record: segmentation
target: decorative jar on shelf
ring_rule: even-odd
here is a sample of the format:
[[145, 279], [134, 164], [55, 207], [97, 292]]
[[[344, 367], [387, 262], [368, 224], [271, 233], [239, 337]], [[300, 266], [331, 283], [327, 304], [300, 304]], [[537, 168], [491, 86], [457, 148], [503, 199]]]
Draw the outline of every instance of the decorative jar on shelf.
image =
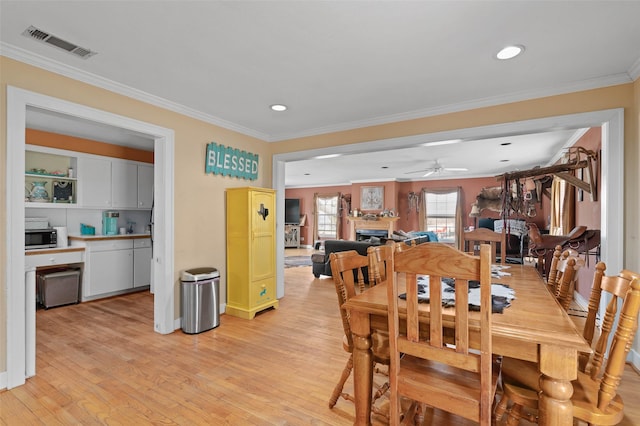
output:
[[47, 182], [45, 181], [37, 181], [31, 183], [32, 187], [29, 194], [29, 201], [36, 202], [49, 202], [49, 195], [46, 190], [45, 186]]

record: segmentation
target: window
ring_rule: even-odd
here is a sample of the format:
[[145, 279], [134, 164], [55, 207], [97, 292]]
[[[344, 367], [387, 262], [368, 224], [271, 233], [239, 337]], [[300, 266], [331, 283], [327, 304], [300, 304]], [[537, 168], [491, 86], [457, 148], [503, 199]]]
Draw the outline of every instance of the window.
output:
[[338, 239], [338, 218], [339, 194], [332, 194], [330, 195], [316, 195], [316, 239]]
[[459, 207], [459, 189], [453, 189], [451, 190], [424, 190], [424, 197], [425, 214], [424, 219], [424, 230], [434, 232], [437, 236], [439, 241], [454, 244], [458, 247], [458, 232], [460, 228], [461, 220], [461, 215]]

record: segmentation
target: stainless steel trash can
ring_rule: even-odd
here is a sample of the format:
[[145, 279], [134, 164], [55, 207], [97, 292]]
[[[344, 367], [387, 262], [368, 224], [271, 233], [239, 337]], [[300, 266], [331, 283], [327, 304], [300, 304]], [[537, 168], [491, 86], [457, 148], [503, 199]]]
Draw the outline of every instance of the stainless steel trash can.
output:
[[219, 325], [219, 289], [220, 275], [216, 268], [207, 267], [185, 270], [181, 275], [181, 292], [182, 328], [183, 332], [190, 334], [194, 334], [209, 330]]

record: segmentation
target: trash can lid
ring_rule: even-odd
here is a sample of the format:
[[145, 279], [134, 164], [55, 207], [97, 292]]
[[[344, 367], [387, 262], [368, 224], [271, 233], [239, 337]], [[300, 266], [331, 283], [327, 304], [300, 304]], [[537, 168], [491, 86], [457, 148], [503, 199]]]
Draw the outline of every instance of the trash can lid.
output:
[[210, 267], [203, 267], [199, 268], [195, 268], [186, 270], [182, 272], [181, 277], [181, 281], [199, 281], [211, 279], [219, 277], [220, 275], [216, 268]]

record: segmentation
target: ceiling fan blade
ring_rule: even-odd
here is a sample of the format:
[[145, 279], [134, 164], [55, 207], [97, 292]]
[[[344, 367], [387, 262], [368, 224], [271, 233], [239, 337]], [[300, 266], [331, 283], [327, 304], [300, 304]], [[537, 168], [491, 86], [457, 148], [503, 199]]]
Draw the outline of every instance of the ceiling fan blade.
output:
[[415, 171], [405, 172], [405, 174], [412, 174], [426, 172], [433, 172], [434, 169], [430, 168], [425, 169], [417, 170]]
[[427, 177], [433, 174], [434, 172], [435, 174], [435, 170], [431, 170], [429, 171], [421, 177]]
[[444, 170], [449, 171], [468, 171], [468, 169], [466, 168], [453, 168], [445, 167]]

